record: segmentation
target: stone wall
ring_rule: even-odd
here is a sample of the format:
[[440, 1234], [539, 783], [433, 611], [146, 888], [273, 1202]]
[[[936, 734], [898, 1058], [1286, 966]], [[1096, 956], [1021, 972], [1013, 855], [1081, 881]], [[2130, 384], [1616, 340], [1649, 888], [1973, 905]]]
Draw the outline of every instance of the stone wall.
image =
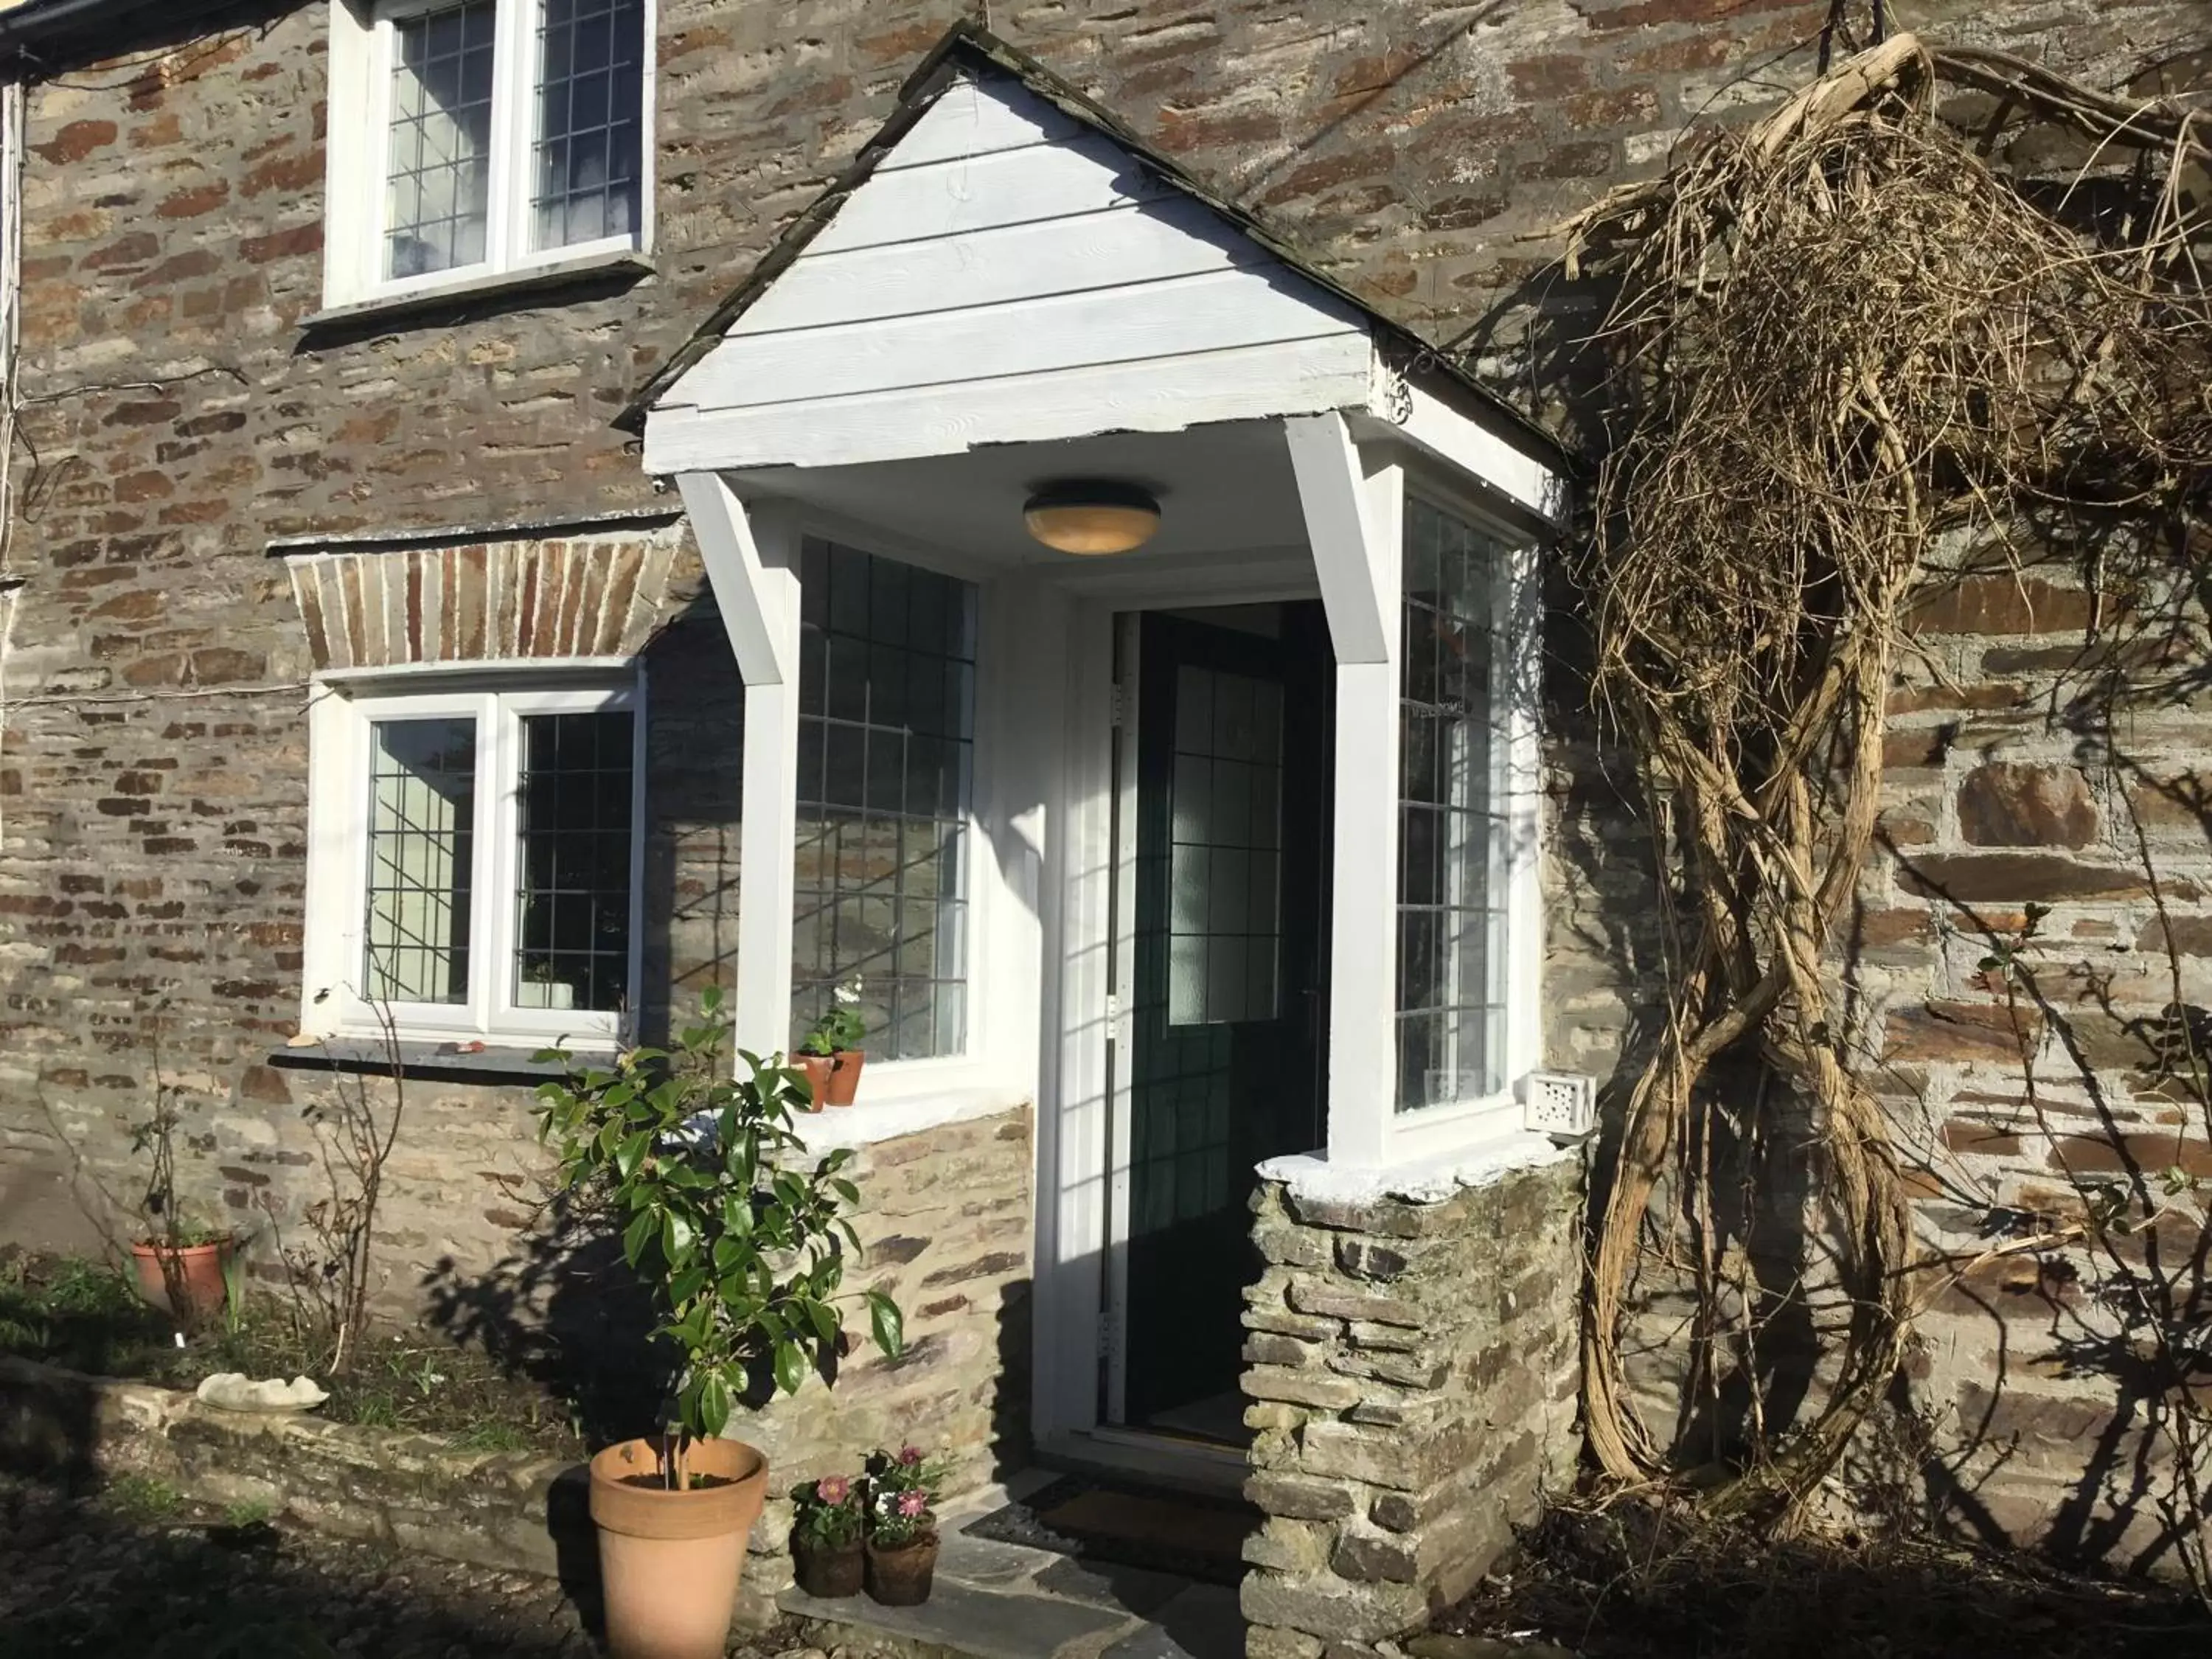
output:
[[[330, 655], [271, 541], [313, 559], [315, 538], [509, 526], [665, 507], [611, 416], [837, 173], [889, 112], [898, 83], [970, 0], [662, 1], [657, 93], [659, 246], [642, 280], [321, 327], [325, 7], [245, 0], [197, 34], [118, 40], [114, 64], [58, 63], [28, 90], [18, 453], [0, 552], [0, 1232], [42, 1243], [97, 1243], [137, 1176], [123, 1133], [158, 1079], [189, 1088], [207, 1115], [186, 1167], [201, 1195], [247, 1212], [318, 1197], [303, 1081], [265, 1063], [294, 1026], [303, 917], [306, 676]], [[1563, 396], [1531, 318], [1579, 326], [1587, 297], [1545, 280], [1540, 229], [1622, 175], [1657, 167], [1687, 119], [1741, 117], [1790, 89], [1810, 64], [1826, 0], [1549, 0], [1506, 7], [1134, 4], [994, 9], [994, 24], [1388, 313], [1437, 338], [1467, 337], [1511, 389]], [[2197, 860], [2205, 839], [2192, 805], [2203, 735], [2172, 710], [2139, 726], [2141, 773], [2079, 757], [2035, 712], [2058, 640], [2047, 608], [2028, 626], [1991, 617], [1949, 635], [1976, 703], [1901, 701], [1897, 840], [1996, 915], [2039, 893], [2063, 906], [2048, 927], [2093, 969], [2126, 965], [2117, 1013], [2074, 997], [2047, 1029], [2095, 1036], [2117, 1085], [2054, 1096], [2126, 1137], [2169, 1132], [2154, 1092], [2128, 1083], [2130, 1022], [2156, 1001], [2151, 901], [2122, 856], [2120, 802], [2137, 801], [2160, 860]], [[2069, 1136], [2024, 1126], [1972, 975], [1979, 949], [1887, 861], [1870, 874], [1862, 963], [1936, 1173], [1924, 1212], [1934, 1237], [1956, 1240], [1978, 1206], [2065, 1202], [2052, 1163]], [[692, 690], [652, 704], [647, 1008], [727, 975], [735, 873], [735, 680], [712, 615], [672, 587], [647, 662]], [[1547, 997], [1553, 1060], [1608, 1077], [1649, 1003], [1652, 908], [1628, 790], [1586, 746], [1562, 751]], [[441, 1082], [413, 1103], [388, 1211], [391, 1306], [418, 1297], [424, 1276], [480, 1278], [507, 1251], [538, 1172], [517, 1093]], [[1943, 1422], [1986, 1422], [2050, 1482], [2079, 1412], [2118, 1396], [2050, 1375], [2084, 1291], [2012, 1261], [1950, 1291], [1928, 1380]], [[2203, 77], [2202, 0], [1929, 0], [1911, 21], [1934, 37], [2008, 48], [2104, 84], [2176, 85]], [[2022, 1412], [1982, 1410], [1996, 1355]], [[2202, 945], [2195, 887], [2164, 936]], [[2042, 1353], [2031, 1382], [2018, 1358], [2023, 1335]], [[2106, 1437], [2124, 1450], [2132, 1407]]]
[[[572, 520], [664, 506], [611, 416], [866, 141], [921, 53], [972, 6], [961, 0], [762, 8], [728, 0], [670, 0], [659, 8], [656, 269], [641, 280], [329, 326], [310, 324], [321, 302], [325, 7], [244, 0], [185, 40], [155, 29], [112, 64], [56, 62], [28, 90], [20, 390], [26, 403], [0, 579], [16, 579], [0, 703], [0, 1224], [21, 1237], [86, 1244], [114, 1224], [96, 1189], [128, 1190], [118, 1128], [161, 1077], [183, 1081], [246, 1136], [263, 1135], [277, 1088], [260, 1067], [292, 1027], [302, 920], [305, 676], [335, 654], [316, 586], [308, 605], [269, 544], [313, 559], [314, 538]], [[1514, 356], [1524, 313], [1579, 302], [1525, 289], [1546, 250], [1522, 239], [1625, 172], [1656, 166], [1685, 119], [1756, 106], [1806, 61], [1826, 9], [1819, 0], [1579, 0], [1468, 10], [1390, 0], [1360, 10], [1139, 4], [1000, 11], [996, 26], [1233, 199], [1266, 213], [1328, 270], [1416, 329], [1475, 335], [1501, 362]], [[2113, 81], [2201, 43], [2196, 0], [1940, 0], [1915, 23]], [[703, 745], [698, 774], [650, 781], [685, 799], [656, 845], [659, 881], [688, 911], [654, 953], [646, 996], [664, 999], [727, 952], [733, 778], [707, 778]], [[1594, 1068], [1626, 1021], [1599, 955], [1622, 893], [1601, 887], [1582, 939], [1597, 964], [1565, 994]], [[495, 1199], [453, 1213], [442, 1185], [421, 1195], [467, 1261], [496, 1254]], [[459, 1086], [424, 1127], [472, 1113]], [[684, 714], [732, 738], [734, 710]], [[514, 1105], [484, 1097], [477, 1119], [512, 1121]], [[382, 582], [387, 617], [408, 585]]]
[[1563, 1491], [1574, 1480], [1581, 1159], [1567, 1153], [1425, 1200], [1382, 1194], [1331, 1198], [1266, 1182], [1255, 1197], [1255, 1240], [1268, 1265], [1246, 1297], [1247, 1422], [1256, 1431], [1246, 1494], [1267, 1518], [1245, 1548], [1249, 1568], [1242, 1591], [1251, 1659], [1350, 1659], [1414, 1629], [1464, 1594], [1510, 1541], [1510, 1526], [1533, 1519], [1542, 1491]]
[[[790, 1487], [826, 1474], [857, 1474], [868, 1452], [911, 1441], [950, 1461], [949, 1492], [963, 1492], [1023, 1466], [1028, 1457], [1031, 1368], [1032, 1114], [1028, 1108], [954, 1121], [860, 1146], [847, 1172], [862, 1195], [853, 1218], [863, 1249], [847, 1277], [848, 1352], [830, 1381], [811, 1377], [798, 1393], [739, 1411], [727, 1432], [766, 1451], [776, 1470], [769, 1507], [754, 1539], [755, 1553], [779, 1557], [787, 1540]], [[557, 1229], [523, 1235], [492, 1267], [473, 1273], [448, 1269], [430, 1288], [445, 1328], [532, 1369], [549, 1367], [590, 1402], [632, 1382], [643, 1339], [639, 1314], [609, 1240], [582, 1241]], [[897, 1359], [885, 1358], [870, 1340], [859, 1292], [872, 1287], [890, 1292], [903, 1313], [907, 1347]], [[825, 1148], [850, 1135], [851, 1121], [843, 1111], [806, 1121]], [[780, 1584], [781, 1560], [756, 1561], [756, 1581], [769, 1589]], [[593, 1423], [594, 1431], [635, 1434], [645, 1425]]]
[[571, 1461], [531, 1453], [465, 1453], [438, 1437], [335, 1423], [311, 1415], [237, 1413], [203, 1406], [190, 1394], [146, 1384], [87, 1376], [0, 1355], [0, 1468], [69, 1482], [133, 1474], [160, 1480], [186, 1498], [210, 1505], [264, 1505], [270, 1516], [331, 1534], [487, 1566], [558, 1577], [574, 1571], [594, 1547], [583, 1488]]
[[[1928, 1269], [1913, 1417], [1938, 1448], [1924, 1469], [1929, 1510], [1962, 1534], [2179, 1574], [2172, 1402], [2155, 1378], [2145, 1312], [2192, 1328], [2209, 1310], [2200, 1264], [2212, 1143], [2202, 1076], [2191, 1079], [2212, 998], [2212, 827], [2202, 782], [2212, 752], [2212, 723], [2189, 690], [2203, 670], [2202, 633], [2107, 599], [2094, 641], [2085, 635], [2098, 608], [2074, 572], [2056, 564], [2028, 574], [1973, 575], [1919, 621], [1928, 659], [1908, 671], [1893, 697], [1883, 848], [1864, 884], [1852, 975], [1868, 1012], [1864, 1042], [1906, 1146]], [[2100, 1242], [2067, 1237], [2100, 1194], [2140, 1221], [2155, 1210], [2164, 1219]], [[1990, 1247], [2056, 1234], [2055, 1247], [1990, 1256]], [[1990, 963], [2008, 955], [2020, 963], [2012, 995]]]
[[[864, 1147], [848, 1170], [864, 1196], [854, 1218], [864, 1251], [846, 1289], [888, 1291], [905, 1312], [906, 1351], [894, 1360], [873, 1347], [854, 1301], [851, 1350], [830, 1382], [811, 1376], [798, 1393], [739, 1411], [727, 1433], [760, 1447], [772, 1463], [769, 1502], [750, 1539], [747, 1610], [765, 1619], [774, 1594], [789, 1583], [790, 1489], [826, 1473], [859, 1474], [869, 1452], [911, 1441], [949, 1460], [948, 1493], [964, 1493], [1027, 1461], [1030, 1363], [1031, 1115], [1026, 1109], [941, 1125]], [[307, 1418], [257, 1422], [197, 1406], [189, 1395], [145, 1385], [83, 1378], [0, 1356], [0, 1463], [68, 1476], [132, 1471], [158, 1474], [206, 1502], [264, 1501], [304, 1524], [484, 1565], [553, 1573], [561, 1548], [592, 1547], [580, 1492], [556, 1492], [565, 1463], [531, 1455], [459, 1453], [434, 1437], [369, 1430]], [[535, 1364], [549, 1359], [586, 1370], [598, 1350], [636, 1342], [635, 1318], [591, 1260], [525, 1245], [484, 1274], [441, 1280], [434, 1290], [460, 1334]], [[453, 1158], [450, 1178], [466, 1189], [477, 1156]]]

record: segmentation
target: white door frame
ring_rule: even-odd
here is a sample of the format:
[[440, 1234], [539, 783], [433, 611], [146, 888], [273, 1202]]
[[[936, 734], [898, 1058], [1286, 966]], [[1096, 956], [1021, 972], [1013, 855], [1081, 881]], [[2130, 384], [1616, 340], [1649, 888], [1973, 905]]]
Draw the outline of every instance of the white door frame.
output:
[[[1126, 1359], [1121, 1316], [1125, 1292], [1130, 1125], [1127, 1073], [1110, 1049], [1121, 1012], [1109, 999], [1133, 971], [1133, 872], [1115, 836], [1115, 639], [1118, 617], [1145, 611], [1317, 599], [1320, 586], [1278, 570], [1232, 585], [1202, 576], [1081, 599], [1071, 607], [1067, 747], [1055, 949], [1060, 991], [1057, 1026], [1045, 1050], [1058, 1058], [1039, 1088], [1037, 1306], [1033, 1427], [1039, 1451], [1060, 1461], [1101, 1465], [1211, 1487], [1232, 1489], [1245, 1470], [1242, 1452], [1118, 1426]], [[1125, 781], [1133, 782], [1138, 689], [1122, 708]]]

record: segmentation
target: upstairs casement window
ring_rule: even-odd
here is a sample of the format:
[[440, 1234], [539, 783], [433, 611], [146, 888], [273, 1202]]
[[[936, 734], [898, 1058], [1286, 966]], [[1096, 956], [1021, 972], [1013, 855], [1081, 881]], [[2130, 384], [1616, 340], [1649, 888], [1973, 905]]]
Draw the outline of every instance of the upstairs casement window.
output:
[[391, 297], [501, 276], [524, 276], [554, 264], [643, 247], [650, 209], [651, 0], [340, 0], [334, 7], [325, 301], [332, 304]]
[[354, 696], [326, 690], [313, 714], [308, 968], [303, 1029], [313, 1035], [376, 1037], [387, 1017], [398, 1036], [416, 1041], [480, 1040], [533, 1048], [562, 1037], [587, 1047], [609, 1045], [628, 1034], [638, 963], [641, 781], [639, 693], [629, 687], [430, 690]]

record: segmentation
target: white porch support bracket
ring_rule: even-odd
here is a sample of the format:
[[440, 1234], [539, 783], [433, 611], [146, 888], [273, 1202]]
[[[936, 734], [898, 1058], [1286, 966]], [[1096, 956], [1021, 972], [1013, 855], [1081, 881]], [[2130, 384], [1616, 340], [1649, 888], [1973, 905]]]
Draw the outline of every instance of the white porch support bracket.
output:
[[1396, 462], [1366, 463], [1340, 415], [1285, 418], [1284, 427], [1337, 662], [1329, 1045], [1327, 1085], [1328, 1156], [1332, 1163], [1374, 1165], [1385, 1162], [1395, 1105], [1396, 878], [1400, 701], [1398, 650], [1403, 474]]
[[744, 501], [719, 472], [680, 474], [678, 486], [745, 688], [743, 743], [737, 978], [732, 1018], [736, 1047], [765, 1055], [788, 1049], [792, 988], [800, 617], [799, 523], [795, 511], [782, 502]]

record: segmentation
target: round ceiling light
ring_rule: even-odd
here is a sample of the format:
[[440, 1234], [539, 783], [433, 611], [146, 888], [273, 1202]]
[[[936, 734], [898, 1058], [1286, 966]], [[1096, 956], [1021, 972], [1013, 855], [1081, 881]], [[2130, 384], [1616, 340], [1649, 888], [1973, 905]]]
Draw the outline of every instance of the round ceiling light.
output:
[[1135, 486], [1111, 482], [1084, 480], [1054, 483], [1041, 487], [1025, 502], [1023, 517], [1030, 534], [1041, 544], [1061, 552], [1081, 556], [1110, 555], [1129, 551], [1149, 541], [1159, 527], [1161, 508], [1152, 495]]

